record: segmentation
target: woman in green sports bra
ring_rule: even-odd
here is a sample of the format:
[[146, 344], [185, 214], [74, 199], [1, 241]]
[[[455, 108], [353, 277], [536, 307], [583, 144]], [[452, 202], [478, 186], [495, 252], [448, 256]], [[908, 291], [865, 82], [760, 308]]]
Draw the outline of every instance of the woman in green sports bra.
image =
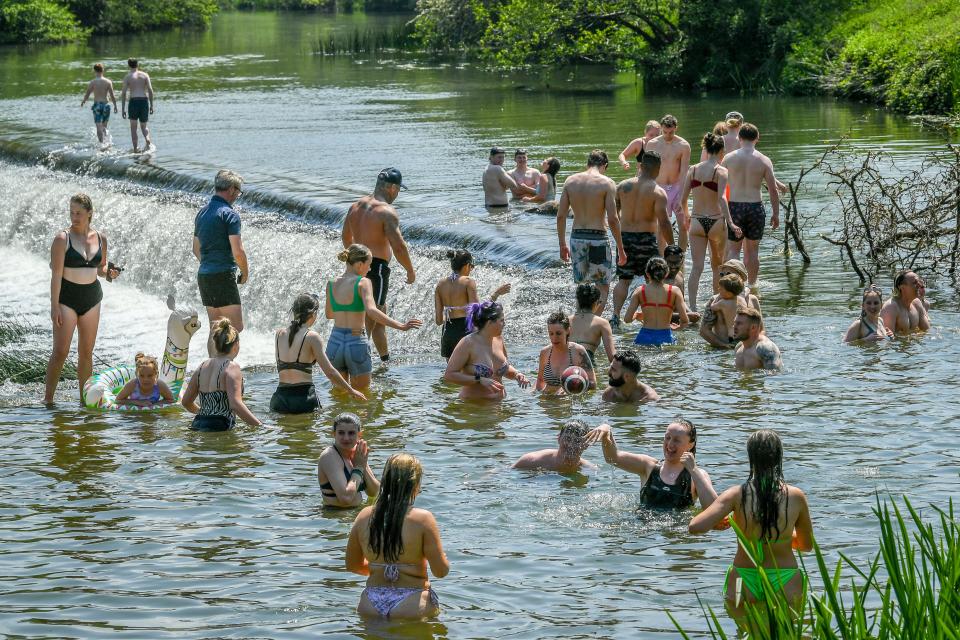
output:
[[419, 319], [411, 319], [404, 323], [397, 321], [378, 309], [374, 299], [371, 281], [364, 277], [371, 268], [372, 254], [366, 246], [359, 244], [352, 244], [338, 255], [339, 260], [346, 263], [346, 269], [338, 279], [328, 281], [326, 289], [326, 318], [334, 320], [334, 327], [326, 346], [325, 354], [333, 365], [354, 389], [362, 389], [369, 386], [372, 363], [369, 346], [365, 332], [365, 316], [369, 317], [378, 323], [403, 331], [422, 326]]
[[758, 565], [740, 544], [732, 564], [727, 570], [723, 592], [728, 612], [741, 628], [747, 628], [746, 603], [759, 603], [772, 595], [765, 593], [760, 572], [764, 572], [775, 593], [782, 593], [794, 611], [798, 611], [806, 591], [806, 576], [798, 566], [793, 550], [810, 551], [813, 547], [812, 524], [805, 494], [799, 489], [785, 483], [782, 471], [782, 443], [777, 433], [771, 430], [760, 430], [748, 437], [747, 448], [750, 465], [750, 475], [744, 484], [726, 489], [713, 503], [690, 521], [689, 532], [695, 534], [707, 533], [731, 513], [734, 521], [752, 545], [751, 551]]

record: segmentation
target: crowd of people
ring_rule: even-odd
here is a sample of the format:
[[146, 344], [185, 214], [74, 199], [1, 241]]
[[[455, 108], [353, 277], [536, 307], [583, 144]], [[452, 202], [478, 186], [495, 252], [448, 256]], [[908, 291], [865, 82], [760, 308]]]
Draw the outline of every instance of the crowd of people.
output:
[[[599, 388], [597, 364], [602, 354], [609, 365], [601, 399], [612, 404], [657, 401], [657, 391], [640, 380], [641, 351], [675, 343], [675, 333], [699, 322], [699, 335], [714, 348], [734, 349], [737, 368], [776, 370], [783, 366], [780, 350], [768, 336], [756, 289], [760, 267], [759, 247], [767, 222], [762, 190], [769, 194], [772, 229], [779, 225], [779, 183], [771, 160], [758, 151], [759, 129], [732, 111], [701, 139], [701, 161], [691, 165], [691, 145], [677, 134], [678, 122], [672, 114], [647, 123], [643, 136], [631, 141], [617, 157], [622, 168], [638, 172], [617, 184], [607, 176], [608, 156], [602, 149], [590, 152], [584, 170], [567, 177], [557, 200], [558, 159], [549, 156], [534, 170], [524, 149], [516, 149], [514, 170], [504, 169], [505, 149], [493, 147], [481, 179], [487, 208], [511, 207], [511, 200], [539, 205], [533, 211], [555, 213], [560, 259], [572, 267], [576, 311], [551, 313], [545, 321], [549, 344], [540, 351], [535, 380], [511, 364], [503, 334], [506, 313], [497, 298], [512, 292], [509, 282], [498, 285], [488, 300], [480, 300], [470, 251], [450, 249], [450, 274], [434, 285], [435, 323], [442, 327], [439, 355], [447, 360], [443, 379], [460, 388], [461, 399], [496, 400], [506, 396], [506, 379], [549, 395], [564, 394], [562, 372], [573, 366], [585, 372], [588, 387]], [[792, 551], [812, 548], [812, 526], [805, 495], [782, 478], [782, 443], [775, 431], [756, 431], [747, 440], [750, 477], [718, 495], [706, 471], [696, 465], [697, 429], [682, 417], [667, 425], [658, 457], [621, 451], [609, 425], [570, 420], [560, 428], [556, 447], [528, 453], [514, 467], [571, 473], [596, 466], [580, 457], [591, 444], [600, 443], [605, 462], [641, 477], [640, 503], [651, 508], [686, 509], [698, 503], [703, 510], [690, 520], [689, 532], [699, 534], [734, 523], [752, 544], [738, 547], [723, 587], [728, 609], [738, 621], [744, 621], [744, 604], [765, 599], [765, 583], [796, 605], [807, 583]], [[310, 413], [320, 408], [312, 375], [314, 365], [355, 400], [364, 402], [373, 369], [371, 340], [381, 362], [391, 361], [387, 329], [410, 331], [422, 327], [420, 318], [396, 319], [387, 312], [393, 258], [413, 285], [417, 276], [393, 203], [405, 187], [400, 170], [390, 167], [378, 173], [373, 192], [351, 205], [342, 225], [342, 273], [327, 280], [324, 298], [302, 293], [292, 303], [290, 324], [275, 331], [278, 384], [269, 406], [278, 413]], [[363, 615], [417, 619], [437, 614], [440, 602], [427, 574], [442, 579], [450, 569], [433, 514], [413, 506], [424, 472], [418, 460], [407, 452], [390, 455], [378, 480], [357, 415], [343, 412], [332, 421], [333, 444], [321, 454], [316, 474], [325, 506], [360, 508], [369, 496], [377, 502], [361, 509], [348, 535], [346, 569], [368, 577], [358, 608]], [[225, 169], [215, 176], [215, 194], [194, 220], [193, 251], [199, 261], [197, 284], [209, 320], [208, 357], [192, 374], [179, 402], [194, 415], [192, 428], [205, 431], [230, 430], [237, 416], [250, 425], [262, 424], [243, 402], [243, 372], [235, 362], [244, 325], [240, 289], [251, 275], [234, 204], [243, 193], [241, 176]], [[92, 227], [94, 207], [89, 197], [79, 193], [70, 199], [70, 226], [55, 235], [51, 249], [51, 313], [54, 345], [47, 372], [45, 402], [51, 403], [75, 330], [78, 335], [78, 375], [81, 391], [91, 372], [102, 294], [99, 278], [114, 280], [122, 274], [108, 259], [108, 237]], [[862, 312], [842, 340], [879, 340], [930, 328], [923, 281], [913, 270], [897, 273], [889, 299], [875, 284], [864, 290]], [[117, 402], [147, 406], [176, 401], [159, 379], [156, 359], [138, 353], [136, 375], [118, 395]], [[146, 124], [154, 105], [150, 80], [131, 59], [121, 101], [129, 90], [132, 143], [137, 150], [137, 123], [149, 146]], [[114, 89], [99, 65], [83, 101], [93, 93], [95, 121], [102, 141]], [[615, 337], [635, 321], [642, 323], [631, 348], [617, 348]], [[700, 286], [708, 249], [712, 275], [710, 297], [702, 302]], [[322, 305], [333, 326], [327, 341], [313, 329]], [[688, 249], [693, 267], [685, 284], [683, 269]]]

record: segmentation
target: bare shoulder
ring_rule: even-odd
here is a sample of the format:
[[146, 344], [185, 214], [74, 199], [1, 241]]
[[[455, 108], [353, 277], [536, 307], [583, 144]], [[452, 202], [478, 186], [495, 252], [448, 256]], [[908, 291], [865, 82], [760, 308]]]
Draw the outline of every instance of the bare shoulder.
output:
[[690, 145], [688, 141], [680, 136], [676, 136], [677, 141], [680, 146], [686, 148], [684, 149], [690, 150]]
[[604, 318], [597, 316], [596, 315], [591, 323], [593, 327], [599, 328], [602, 330], [612, 330], [609, 321]]
[[[436, 525], [436, 520], [432, 512], [425, 509], [415, 507], [411, 509], [409, 516], [412, 520], [422, 525]], [[372, 507], [369, 507], [372, 511]]]
[[782, 368], [782, 363], [780, 350], [774, 342], [765, 336], [762, 340], [758, 341], [755, 346], [755, 350], [765, 369], [778, 369]]

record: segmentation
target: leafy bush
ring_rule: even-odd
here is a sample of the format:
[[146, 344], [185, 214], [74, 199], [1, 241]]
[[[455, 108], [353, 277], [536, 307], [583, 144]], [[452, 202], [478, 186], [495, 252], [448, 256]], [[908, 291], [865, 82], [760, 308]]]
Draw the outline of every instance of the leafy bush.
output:
[[74, 15], [66, 8], [50, 0], [0, 0], [0, 43], [50, 42], [78, 40], [86, 36], [90, 31], [82, 27]]

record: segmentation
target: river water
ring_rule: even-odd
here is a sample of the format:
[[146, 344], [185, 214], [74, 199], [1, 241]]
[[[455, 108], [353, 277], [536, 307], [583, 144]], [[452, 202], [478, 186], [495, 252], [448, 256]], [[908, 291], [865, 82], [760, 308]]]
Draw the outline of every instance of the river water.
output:
[[[769, 233], [762, 246], [761, 294], [769, 334], [783, 351], [786, 371], [776, 376], [733, 371], [732, 354], [710, 351], [692, 332], [681, 333], [678, 346], [645, 356], [643, 376], [665, 399], [644, 407], [608, 407], [594, 394], [582, 399], [546, 399], [510, 386], [508, 399], [497, 406], [463, 406], [442, 379], [438, 329], [431, 322], [433, 285], [449, 271], [442, 249], [465, 245], [476, 252], [481, 294], [508, 280], [506, 338], [514, 364], [533, 376], [548, 312], [572, 303], [571, 273], [559, 263], [553, 220], [513, 210], [490, 215], [482, 206], [479, 178], [490, 145], [527, 146], [533, 159], [555, 154], [569, 176], [596, 146], [615, 156], [649, 119], [671, 111], [692, 143], [727, 111], [738, 108], [761, 127], [761, 145], [787, 182], [841, 134], [862, 148], [884, 148], [906, 166], [943, 141], [906, 120], [867, 107], [821, 99], [674, 95], [645, 89], [633, 76], [595, 70], [500, 76], [457, 62], [435, 63], [393, 54], [330, 56], [317, 54], [320, 41], [395, 29], [405, 17], [228, 14], [217, 16], [210, 30], [95, 39], [84, 45], [0, 50], [0, 313], [46, 327], [49, 320], [47, 252], [53, 234], [67, 224], [67, 198], [80, 189], [94, 197], [96, 226], [110, 235], [112, 258], [127, 268], [121, 281], [106, 288], [96, 357], [107, 364], [129, 360], [137, 350], [161, 352], [168, 292], [182, 305], [200, 308], [190, 245], [193, 218], [218, 167], [235, 168], [248, 181], [240, 205], [253, 276], [243, 292], [247, 324], [238, 361], [245, 367], [247, 404], [269, 424], [222, 434], [193, 434], [184, 414], [124, 415], [79, 411], [72, 406], [77, 387], [63, 384], [54, 410], [41, 407], [39, 385], [0, 385], [0, 447], [7, 460], [0, 472], [0, 630], [8, 636], [37, 638], [444, 637], [459, 638], [676, 637], [667, 610], [692, 631], [705, 629], [697, 598], [721, 610], [720, 584], [735, 547], [731, 531], [693, 538], [685, 532], [690, 513], [672, 516], [637, 511], [638, 479], [603, 463], [599, 449], [585, 454], [600, 470], [578, 478], [514, 473], [508, 466], [524, 452], [552, 444], [559, 423], [571, 416], [612, 424], [624, 449], [658, 456], [663, 427], [675, 414], [690, 418], [700, 429], [699, 461], [720, 491], [746, 477], [745, 439], [754, 428], [773, 427], [785, 438], [785, 477], [808, 492], [817, 539], [833, 563], [841, 552], [865, 562], [875, 552], [877, 531], [871, 511], [877, 491], [942, 505], [958, 491], [957, 362], [960, 355], [956, 293], [945, 283], [930, 282], [934, 328], [926, 336], [860, 348], [841, 346], [840, 337], [859, 309], [859, 283], [833, 249], [814, 236], [830, 229], [837, 205], [821, 177], [809, 177], [800, 209], [808, 214], [824, 211], [808, 229], [813, 265], [782, 256], [780, 233]], [[270, 415], [268, 399], [276, 383], [271, 331], [284, 324], [289, 303], [299, 291], [317, 291], [337, 272], [338, 222], [350, 202], [369, 191], [379, 168], [398, 165], [411, 188], [396, 202], [414, 257], [418, 282], [395, 285], [390, 297], [396, 316], [424, 318], [422, 331], [389, 335], [396, 362], [376, 375], [368, 404], [346, 403], [320, 378], [323, 411], [317, 418]], [[329, 442], [328, 419], [346, 408], [362, 415], [375, 469], [398, 449], [415, 453], [426, 466], [420, 505], [436, 513], [453, 570], [435, 585], [445, 608], [439, 621], [415, 625], [366, 624], [353, 613], [364, 580], [343, 570], [344, 545], [354, 512], [323, 510], [315, 476], [316, 457]], [[91, 63], [103, 61], [116, 82], [128, 55], [137, 54], [154, 80], [158, 105], [151, 126], [158, 151], [150, 158], [131, 156], [126, 121], [112, 118], [113, 151], [97, 152], [89, 109], [77, 109]], [[24, 347], [49, 348], [47, 334], [26, 337]], [[203, 339], [194, 338], [189, 368], [201, 362]]]

